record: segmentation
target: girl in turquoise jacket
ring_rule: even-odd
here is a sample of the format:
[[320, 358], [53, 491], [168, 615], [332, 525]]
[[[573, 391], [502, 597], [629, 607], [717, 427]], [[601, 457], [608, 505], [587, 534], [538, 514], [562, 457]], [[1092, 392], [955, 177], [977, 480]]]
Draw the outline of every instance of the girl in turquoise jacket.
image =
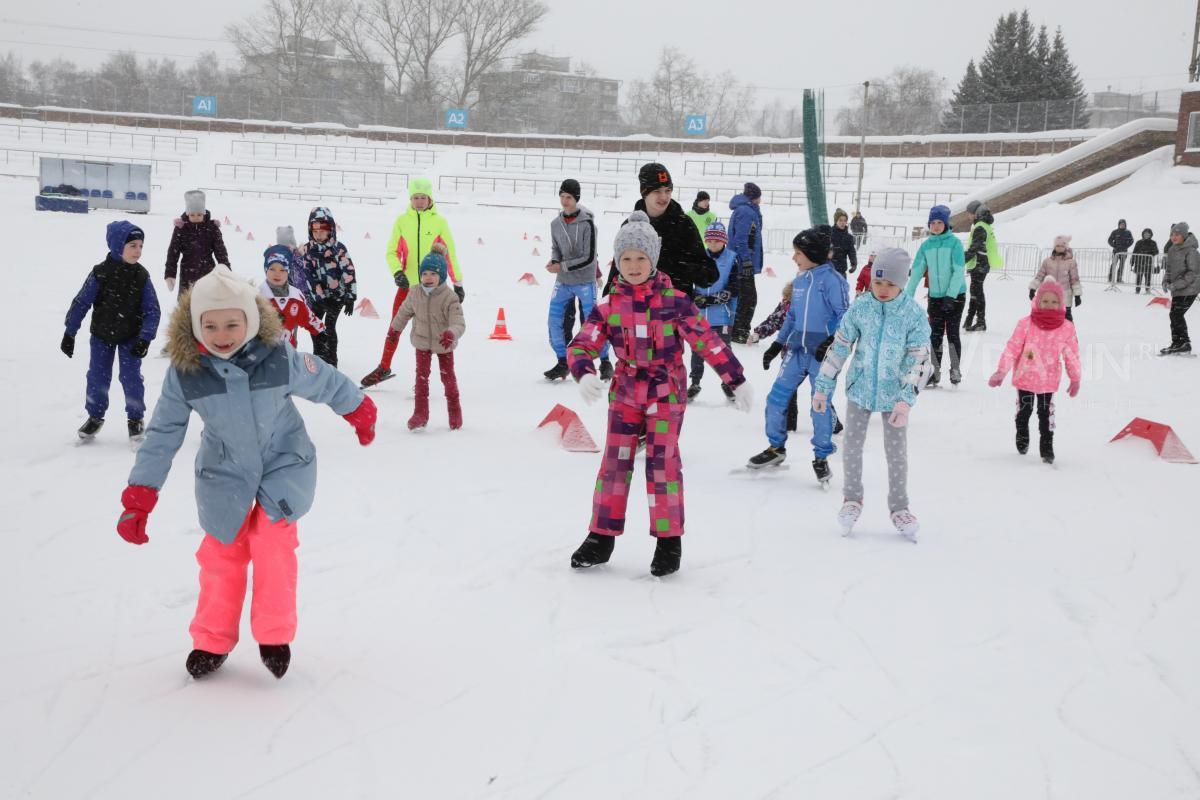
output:
[[956, 385], [961, 381], [960, 359], [961, 345], [959, 330], [966, 299], [965, 257], [961, 241], [949, 229], [950, 208], [939, 204], [930, 210], [928, 225], [931, 235], [922, 243], [913, 260], [911, 276], [903, 292], [915, 300], [915, 291], [927, 275], [929, 291], [927, 303], [928, 317], [931, 328], [930, 338], [933, 372], [927, 385], [934, 386], [939, 384], [943, 337], [949, 339], [950, 355], [950, 382]]
[[885, 414], [884, 439], [889, 478], [889, 507], [893, 523], [899, 532], [914, 542], [919, 525], [907, 506], [907, 420], [928, 368], [930, 329], [924, 312], [901, 288], [908, 275], [910, 258], [906, 250], [889, 248], [879, 252], [872, 269], [871, 292], [858, 298], [844, 315], [815, 382], [814, 411], [823, 411], [835, 386], [837, 378], [854, 348], [855, 354], [846, 379], [847, 408], [845, 413], [844, 494], [845, 502], [838, 518], [847, 536], [862, 511], [863, 496], [862, 473], [863, 447], [871, 414], [878, 412]]

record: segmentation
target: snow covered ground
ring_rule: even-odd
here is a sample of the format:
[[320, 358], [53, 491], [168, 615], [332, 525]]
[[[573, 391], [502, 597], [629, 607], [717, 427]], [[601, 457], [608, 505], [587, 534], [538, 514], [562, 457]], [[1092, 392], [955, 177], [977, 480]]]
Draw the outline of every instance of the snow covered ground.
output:
[[[830, 493], [819, 490], [808, 467], [806, 416], [788, 469], [753, 478], [734, 471], [764, 446], [761, 409], [773, 375], [761, 369], [759, 348], [738, 348], [759, 396], [750, 416], [728, 409], [712, 375], [687, 415], [683, 443], [689, 514], [682, 572], [665, 580], [650, 579], [645, 497], [634, 489], [629, 528], [608, 568], [571, 572], [567, 557], [585, 534], [598, 455], [565, 453], [537, 424], [556, 402], [577, 409], [600, 440], [605, 409], [583, 407], [572, 384], [547, 385], [539, 374], [553, 363], [545, 336], [547, 217], [465, 205], [447, 206], [466, 278], [468, 330], [458, 355], [466, 428], [451, 434], [436, 392], [430, 430], [409, 434], [411, 347], [402, 345], [393, 380], [372, 393], [380, 408], [379, 438], [366, 450], [330, 410], [298, 402], [320, 453], [321, 477], [315, 508], [301, 523], [300, 625], [291, 673], [277, 683], [260, 664], [250, 634], [214, 679], [193, 683], [183, 669], [196, 590], [194, 551], [200, 542], [190, 475], [200, 424], [195, 422], [139, 549], [113, 531], [132, 456], [124, 435], [117, 382], [108, 424], [94, 444], [78, 447], [87, 348], [69, 362], [58, 351], [62, 316], [90, 266], [102, 258], [108, 211], [82, 216], [32, 212], [30, 181], [0, 180], [10, 277], [2, 423], [6, 558], [0, 561], [0, 767], [0, 796], [43, 798], [239, 797], [584, 798], [1195, 798], [1200, 792], [1200, 647], [1194, 634], [1200, 599], [1196, 529], [1197, 467], [1162, 463], [1145, 440], [1107, 441], [1136, 415], [1168, 423], [1200, 454], [1200, 361], [1152, 356], [1168, 339], [1166, 311], [1128, 293], [1106, 294], [1089, 287], [1078, 317], [1086, 373], [1079, 399], [1058, 398], [1057, 465], [1017, 455], [1012, 442], [1013, 389], [985, 386], [1009, 332], [1027, 308], [1025, 281], [989, 281], [991, 331], [965, 335], [965, 383], [925, 393], [914, 410], [910, 440], [912, 508], [924, 524], [920, 545], [903, 542], [888, 523], [879, 429], [868, 439], [866, 512], [852, 540], [837, 535], [841, 458]], [[225, 231], [236, 271], [256, 279], [275, 224], [305, 225], [307, 205], [210, 197], [210, 207], [256, 236]], [[386, 315], [393, 289], [382, 255], [394, 209], [335, 205], [364, 293]], [[340, 325], [342, 368], [355, 379], [376, 365], [387, 321], [353, 317]], [[1110, 223], [1117, 210], [1103, 196], [1050, 210], [1044, 230], [1022, 220], [1029, 236]], [[169, 312], [161, 268], [176, 207], [166, 200], [148, 217], [145, 260]], [[780, 277], [760, 281], [761, 319], [791, 273], [784, 255], [768, 258]], [[166, 365], [155, 344], [145, 364], [149, 401], [156, 399]], [[498, 307], [505, 308], [514, 342], [488, 341]], [[1123, 202], [1153, 204], [1153, 188], [1130, 180]], [[607, 258], [617, 218], [601, 218], [602, 257]], [[526, 270], [538, 276], [538, 288], [516, 283]]]

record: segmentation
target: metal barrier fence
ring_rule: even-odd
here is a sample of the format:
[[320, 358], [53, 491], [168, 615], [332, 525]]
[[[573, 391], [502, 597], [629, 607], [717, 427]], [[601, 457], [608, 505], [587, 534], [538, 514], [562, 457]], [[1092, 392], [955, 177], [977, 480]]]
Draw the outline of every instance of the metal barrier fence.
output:
[[467, 152], [466, 157], [466, 166], [478, 168], [487, 171], [506, 171], [513, 170], [524, 171], [552, 171], [609, 174], [635, 175], [642, 164], [646, 162], [642, 159], [601, 156], [536, 155], [530, 154], [502, 152]]
[[[873, 191], [863, 190], [861, 204], [863, 208], [906, 211], [923, 211], [940, 203], [947, 203], [964, 196], [966, 192], [929, 192]], [[802, 189], [780, 189], [762, 188], [762, 201], [764, 205], [784, 207], [807, 206], [807, 191]], [[705, 187], [676, 185], [675, 190], [676, 197], [688, 198], [701, 189], [707, 191], [714, 197], [722, 196], [723, 191], [737, 193], [741, 188]], [[827, 203], [831, 206], [853, 206], [857, 195], [853, 190], [826, 190]]]
[[101, 162], [139, 164], [150, 164], [154, 176], [164, 178], [178, 178], [182, 170], [182, 162], [173, 160], [160, 160], [144, 159], [116, 156], [55, 152], [9, 148], [0, 148], [0, 164], [15, 166], [28, 166], [32, 171], [28, 174], [37, 175], [37, 162], [40, 157], [86, 160]]
[[257, 158], [280, 161], [300, 161], [313, 164], [332, 163], [372, 164], [378, 166], [426, 166], [436, 163], [437, 154], [431, 150], [417, 150], [398, 148], [363, 147], [351, 145], [322, 145], [242, 140], [233, 140], [231, 144], [231, 156], [245, 158]]
[[1039, 162], [1035, 161], [998, 161], [948, 162], [905, 161], [892, 163], [889, 168], [889, 179], [925, 180], [984, 180], [991, 181], [1009, 177]]
[[[555, 180], [528, 178], [511, 178], [443, 175], [438, 178], [438, 189], [452, 191], [504, 193], [556, 196], [560, 182]], [[581, 189], [587, 195], [593, 197], [617, 198], [622, 190], [622, 184], [611, 183], [581, 182]], [[623, 187], [628, 192], [636, 191], [633, 185]]]
[[405, 173], [377, 172], [317, 168], [285, 167], [219, 163], [214, 165], [214, 179], [236, 183], [261, 183], [300, 187], [323, 188], [332, 184], [337, 188], [350, 189], [363, 189], [402, 192], [408, 187], [409, 175]]
[[225, 187], [200, 187], [205, 193], [259, 199], [297, 201], [315, 203], [331, 203], [335, 202], [351, 204], [381, 206], [394, 201], [393, 197], [383, 197], [371, 195], [344, 195], [322, 192], [296, 192], [255, 190], [251, 189], [233, 189]]
[[[703, 176], [728, 177], [789, 178], [804, 179], [804, 160], [781, 162], [705, 160], [685, 160], [685, 173]], [[826, 162], [824, 166], [825, 178], [857, 179], [859, 175], [859, 164], [855, 162]]]
[[198, 149], [198, 141], [195, 137], [91, 130], [51, 126], [31, 126], [16, 124], [0, 123], [0, 138], [17, 142], [36, 142], [40, 144], [59, 144], [112, 149], [127, 149], [133, 151], [144, 149], [154, 152], [162, 150], [185, 155], [195, 154]]

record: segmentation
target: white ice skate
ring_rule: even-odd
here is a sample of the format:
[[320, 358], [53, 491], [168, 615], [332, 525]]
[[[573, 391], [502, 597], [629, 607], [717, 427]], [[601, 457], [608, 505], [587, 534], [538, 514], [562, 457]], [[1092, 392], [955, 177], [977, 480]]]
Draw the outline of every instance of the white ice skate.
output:
[[918, 520], [908, 509], [905, 509], [891, 513], [891, 519], [897, 531], [903, 536], [911, 542], [916, 543], [918, 534], [920, 527]]
[[843, 532], [842, 536], [849, 536], [861, 515], [863, 508], [863, 504], [857, 501], [846, 500], [838, 515], [838, 522], [841, 527]]

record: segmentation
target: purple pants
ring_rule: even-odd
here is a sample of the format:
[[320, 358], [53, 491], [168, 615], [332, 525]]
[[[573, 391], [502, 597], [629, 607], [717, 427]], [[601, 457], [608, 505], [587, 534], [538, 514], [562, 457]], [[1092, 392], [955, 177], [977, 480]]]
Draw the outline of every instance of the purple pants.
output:
[[109, 405], [109, 392], [112, 376], [114, 354], [118, 355], [119, 379], [125, 395], [127, 417], [132, 420], [142, 419], [145, 413], [144, 386], [140, 360], [129, 352], [135, 339], [116, 345], [109, 344], [93, 335], [90, 341], [90, 362], [87, 374], [86, 411], [92, 417], [103, 419]]

